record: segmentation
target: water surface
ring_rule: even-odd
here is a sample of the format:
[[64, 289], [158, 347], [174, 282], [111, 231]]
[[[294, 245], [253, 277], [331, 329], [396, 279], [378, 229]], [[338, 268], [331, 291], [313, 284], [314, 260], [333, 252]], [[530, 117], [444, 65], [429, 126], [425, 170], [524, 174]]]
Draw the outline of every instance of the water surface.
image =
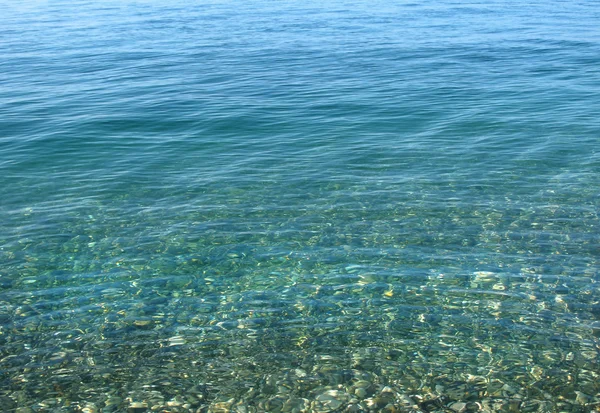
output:
[[209, 1], [199, 4], [147, 2], [33, 1], [0, 5], [0, 80], [0, 407], [7, 412], [446, 412], [592, 412], [600, 406], [600, 217], [600, 71], [600, 10], [594, 1], [474, 2], [316, 2]]

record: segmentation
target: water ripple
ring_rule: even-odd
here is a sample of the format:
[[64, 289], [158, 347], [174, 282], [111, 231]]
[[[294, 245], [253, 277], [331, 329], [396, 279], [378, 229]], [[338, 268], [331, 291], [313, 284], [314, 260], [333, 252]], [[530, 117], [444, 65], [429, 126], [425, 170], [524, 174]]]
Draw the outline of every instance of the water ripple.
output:
[[356, 2], [247, 2], [211, 1], [196, 5], [180, 2], [78, 2], [27, 2], [1, 4], [0, 50], [4, 80], [0, 95], [0, 263], [0, 406], [7, 411], [121, 411], [236, 412], [423, 411], [591, 411], [599, 405], [600, 296], [598, 289], [600, 155], [598, 151], [600, 12], [592, 2], [464, 3]]

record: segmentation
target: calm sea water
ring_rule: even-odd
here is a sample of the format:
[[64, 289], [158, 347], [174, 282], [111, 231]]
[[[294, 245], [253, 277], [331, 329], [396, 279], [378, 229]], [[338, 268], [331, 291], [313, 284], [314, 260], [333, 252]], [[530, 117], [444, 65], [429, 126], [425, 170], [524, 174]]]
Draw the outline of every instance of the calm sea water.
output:
[[2, 2], [0, 14], [0, 411], [5, 412], [463, 412], [591, 412], [600, 410], [600, 8], [596, 1], [464, 2], [314, 1], [94, 2], [76, 1]]

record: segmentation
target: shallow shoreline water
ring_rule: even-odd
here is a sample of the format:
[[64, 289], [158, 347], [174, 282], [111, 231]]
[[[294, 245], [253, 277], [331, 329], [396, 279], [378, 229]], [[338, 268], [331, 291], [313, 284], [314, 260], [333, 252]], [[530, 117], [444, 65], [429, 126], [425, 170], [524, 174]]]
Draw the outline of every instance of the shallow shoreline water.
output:
[[29, 2], [1, 6], [0, 53], [4, 76], [0, 108], [0, 412], [44, 412], [591, 412], [600, 411], [600, 217], [599, 91], [600, 11], [594, 2], [468, 3], [310, 2], [306, 4], [214, 1], [199, 6], [178, 2], [169, 5], [149, 2]]

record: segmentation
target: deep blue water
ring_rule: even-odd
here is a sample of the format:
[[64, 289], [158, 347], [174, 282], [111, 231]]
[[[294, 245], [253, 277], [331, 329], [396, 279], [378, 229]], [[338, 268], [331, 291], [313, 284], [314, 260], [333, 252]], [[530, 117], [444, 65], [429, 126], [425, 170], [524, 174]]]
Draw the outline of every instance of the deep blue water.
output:
[[600, 406], [600, 7], [595, 1], [467, 2], [304, 1], [98, 2], [70, 1], [0, 3], [0, 411], [5, 412], [411, 412], [593, 412]]

